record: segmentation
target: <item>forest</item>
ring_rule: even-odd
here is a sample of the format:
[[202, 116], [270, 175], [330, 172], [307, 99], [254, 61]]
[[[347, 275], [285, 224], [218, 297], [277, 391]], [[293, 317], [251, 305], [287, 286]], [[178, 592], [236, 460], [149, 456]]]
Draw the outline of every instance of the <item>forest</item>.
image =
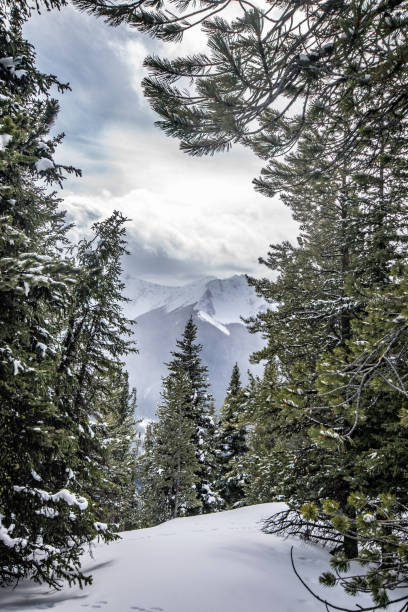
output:
[[[370, 594], [373, 605], [352, 609], [376, 610], [398, 603], [400, 612], [408, 611], [408, 305], [407, 199], [408, 191], [408, 2], [404, 0], [128, 0], [0, 0], [0, 431], [0, 573], [2, 586], [12, 586], [25, 578], [60, 589], [62, 583], [85, 585], [93, 579], [81, 571], [81, 553], [92, 540], [115, 541], [122, 531], [150, 527], [178, 517], [210, 513], [267, 502], [285, 502], [285, 507], [262, 525], [265, 533], [293, 536], [327, 547], [331, 563], [318, 579], [327, 587], [341, 586], [350, 595]], [[70, 86], [37, 69], [35, 48], [23, 36], [23, 26], [34, 12], [61, 10], [67, 3], [115, 27], [126, 23], [137, 36], [150, 36], [165, 42], [180, 41], [186, 31], [202, 28], [207, 40], [207, 52], [177, 58], [150, 56], [144, 60], [150, 75], [143, 80], [144, 93], [158, 117], [157, 125], [191, 157], [219, 154], [240, 143], [264, 161], [263, 173], [253, 181], [255, 189], [270, 199], [278, 194], [300, 227], [297, 242], [274, 243], [259, 260], [265, 274], [247, 281], [271, 307], [246, 321], [249, 331], [262, 336], [265, 347], [250, 359], [263, 365], [263, 376], [251, 376], [245, 385], [237, 364], [233, 369], [222, 409], [216, 412], [193, 318], [189, 319], [167, 365], [157, 416], [142, 441], [136, 431], [137, 391], [130, 387], [124, 357], [139, 350], [133, 340], [133, 321], [126, 318], [122, 261], [127, 252], [126, 217], [119, 211], [93, 224], [91, 237], [73, 243], [63, 206], [63, 182], [69, 175], [81, 176], [79, 168], [55, 162], [54, 155], [65, 134], [50, 135], [59, 111], [58, 99]], [[322, 600], [322, 608], [347, 610]]]

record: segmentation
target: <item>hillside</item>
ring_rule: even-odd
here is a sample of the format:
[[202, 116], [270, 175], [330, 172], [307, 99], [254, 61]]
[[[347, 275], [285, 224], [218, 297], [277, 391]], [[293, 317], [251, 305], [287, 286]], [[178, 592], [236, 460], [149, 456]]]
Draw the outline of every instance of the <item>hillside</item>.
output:
[[177, 339], [181, 336], [187, 320], [191, 315], [198, 327], [198, 342], [203, 345], [202, 360], [209, 370], [209, 382], [218, 408], [222, 404], [233, 366], [237, 360], [244, 381], [249, 367], [255, 373], [261, 373], [262, 368], [249, 365], [249, 355], [262, 347], [263, 341], [260, 336], [250, 334], [240, 318], [250, 317], [266, 307], [264, 301], [258, 298], [242, 274], [226, 279], [205, 278], [181, 287], [163, 286], [132, 278], [127, 279], [127, 294], [131, 301], [127, 307], [127, 315], [137, 321], [134, 334], [140, 353], [129, 357], [127, 361], [131, 384], [138, 389], [138, 414], [149, 417], [153, 416], [160, 397], [161, 379], [167, 372], [165, 364], [170, 358], [170, 353], [175, 347]]
[[[128, 610], [147, 612], [322, 612], [325, 607], [310, 596], [294, 575], [290, 562], [290, 548], [294, 544], [294, 556], [297, 568], [314, 589], [337, 604], [355, 608], [355, 599], [348, 598], [340, 591], [318, 586], [318, 572], [327, 567], [328, 554], [319, 548], [293, 540], [287, 540], [261, 533], [259, 521], [281, 508], [281, 504], [263, 504], [220, 513], [173, 520], [153, 528], [123, 533], [123, 539], [110, 545], [97, 544], [91, 557], [88, 553], [84, 557], [84, 567], [94, 575], [94, 584], [82, 591], [78, 588], [67, 588], [57, 593], [49, 593], [45, 586], [34, 586], [27, 583], [21, 584], [14, 590], [0, 590], [0, 610], [29, 611], [52, 608], [56, 612], [83, 612], [87, 609], [99, 609], [105, 612], [124, 612]], [[368, 601], [359, 596], [358, 603], [362, 605]]]

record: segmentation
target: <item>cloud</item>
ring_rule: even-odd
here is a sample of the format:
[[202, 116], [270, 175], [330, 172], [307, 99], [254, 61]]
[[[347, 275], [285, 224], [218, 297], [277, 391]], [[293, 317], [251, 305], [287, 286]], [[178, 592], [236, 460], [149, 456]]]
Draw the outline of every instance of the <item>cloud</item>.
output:
[[182, 44], [166, 45], [143, 36], [127, 27], [111, 28], [99, 20], [67, 8], [36, 17], [26, 27], [26, 35], [36, 46], [40, 68], [70, 81], [73, 91], [62, 96], [62, 111], [55, 130], [66, 132], [66, 139], [57, 154], [57, 161], [82, 167], [83, 179], [68, 178], [63, 195], [70, 219], [77, 223], [76, 238], [87, 232], [92, 221], [109, 216], [116, 208], [131, 219], [128, 226], [129, 244], [133, 254], [126, 263], [129, 274], [153, 280], [176, 282], [207, 274], [225, 276], [239, 272], [262, 273], [256, 259], [265, 254], [269, 244], [296, 235], [296, 226], [279, 200], [269, 200], [254, 192], [250, 181], [259, 174], [262, 164], [251, 152], [238, 147], [228, 154], [196, 159], [179, 152], [178, 141], [167, 138], [154, 124], [156, 118], [142, 94], [141, 81], [145, 73], [142, 63], [148, 53], [174, 56], [202, 49], [205, 41], [204, 36], [190, 33]]
[[[81, 194], [66, 194], [64, 205], [77, 224], [79, 232], [84, 231], [92, 219], [108, 216], [115, 208], [132, 220], [128, 224], [129, 246], [135, 254], [132, 259], [139, 275], [151, 280], [160, 280], [173, 269], [173, 274], [189, 278], [208, 274], [226, 276], [238, 272], [261, 273], [256, 259], [266, 253], [269, 244], [295, 234], [297, 229], [286, 208], [277, 200], [268, 199], [254, 192], [250, 179], [258, 173], [258, 161], [242, 149], [225, 156], [200, 159], [187, 157], [178, 150], [176, 143], [165, 138], [160, 132], [154, 133], [128, 128], [126, 140], [116, 126], [104, 132], [102, 141], [104, 150], [109, 147], [112, 161], [109, 172], [100, 180], [105, 189], [97, 194], [93, 191]], [[136, 263], [136, 253], [143, 258]]]

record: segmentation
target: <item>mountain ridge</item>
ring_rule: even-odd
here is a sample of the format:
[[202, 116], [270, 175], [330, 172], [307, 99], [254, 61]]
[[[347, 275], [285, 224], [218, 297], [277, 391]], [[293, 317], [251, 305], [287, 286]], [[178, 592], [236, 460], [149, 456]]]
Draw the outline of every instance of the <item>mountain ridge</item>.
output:
[[[196, 306], [195, 311], [203, 311], [212, 316], [217, 315], [217, 320], [223, 323], [241, 323], [241, 317], [246, 317], [256, 313], [265, 306], [264, 301], [256, 295], [254, 289], [248, 285], [246, 278], [243, 274], [223, 279], [219, 279], [215, 277], [205, 277], [181, 286], [174, 286], [162, 285], [136, 278], [129, 278], [131, 285], [126, 292], [132, 303], [129, 310], [134, 318], [156, 309], [163, 308], [168, 312], [187, 306]], [[240, 302], [236, 301], [237, 295], [241, 296]]]
[[234, 362], [238, 363], [245, 384], [248, 369], [259, 375], [262, 367], [249, 364], [249, 355], [262, 347], [261, 336], [249, 333], [241, 317], [248, 318], [265, 309], [266, 305], [249, 285], [244, 275], [235, 275], [225, 279], [206, 277], [180, 287], [171, 287], [137, 279], [129, 279], [126, 295], [132, 300], [126, 307], [126, 315], [136, 321], [135, 338], [140, 351], [139, 355], [130, 355], [127, 362], [131, 385], [138, 389], [138, 414], [152, 419], [160, 399], [161, 380], [167, 373], [165, 363], [171, 360], [171, 351], [175, 350], [177, 339], [181, 337], [188, 318], [192, 316], [198, 328], [197, 341], [203, 345], [202, 362], [208, 367], [210, 388], [218, 408], [222, 405]]

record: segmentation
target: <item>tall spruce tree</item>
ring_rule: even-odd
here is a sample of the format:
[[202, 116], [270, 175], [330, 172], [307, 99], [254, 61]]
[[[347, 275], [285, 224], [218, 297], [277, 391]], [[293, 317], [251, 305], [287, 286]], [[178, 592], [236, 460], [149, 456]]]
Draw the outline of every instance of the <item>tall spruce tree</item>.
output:
[[201, 504], [198, 494], [198, 482], [197, 473], [199, 468], [194, 437], [194, 424], [189, 414], [192, 409], [194, 395], [191, 382], [181, 367], [163, 380], [162, 401], [158, 409], [158, 422], [153, 425], [146, 446], [146, 454], [141, 463], [144, 468], [140, 473], [142, 488], [141, 494], [143, 521], [150, 526], [162, 521], [198, 512]]
[[[118, 212], [114, 212], [107, 220], [93, 224], [94, 236], [79, 243], [74, 260], [78, 268], [78, 279], [72, 294], [62, 345], [62, 351], [59, 371], [65, 375], [60, 390], [60, 402], [65, 406], [69, 406], [69, 412], [77, 428], [78, 444], [77, 458], [79, 475], [76, 481], [97, 505], [100, 522], [105, 522], [107, 518], [102, 509], [122, 504], [117, 495], [125, 486], [130, 487], [131, 470], [127, 476], [113, 466], [112, 455], [115, 446], [125, 452], [124, 461], [132, 461], [131, 442], [134, 436], [134, 423], [126, 405], [127, 383], [125, 379], [123, 358], [129, 351], [135, 351], [134, 342], [128, 338], [132, 331], [132, 322], [125, 317], [122, 311], [122, 304], [127, 301], [122, 294], [123, 289], [121, 259], [127, 253], [124, 224], [127, 220]], [[125, 476], [125, 482], [120, 481]]]
[[266, 364], [262, 378], [251, 377], [243, 393], [245, 398], [241, 423], [245, 425], [247, 433], [247, 452], [240, 457], [236, 464], [235, 469], [242, 481], [243, 493], [241, 499], [241, 504], [251, 504], [268, 502], [272, 499], [280, 500], [283, 473], [278, 464], [277, 457], [277, 446], [284, 433], [284, 427], [281, 427], [280, 418], [280, 406], [277, 395], [279, 387], [277, 366], [274, 362]]
[[[66, 172], [79, 172], [55, 163], [52, 156], [62, 136], [51, 138], [48, 133], [58, 111], [58, 102], [50, 97], [51, 88], [67, 89], [54, 77], [40, 73], [36, 68], [33, 47], [22, 37], [22, 26], [29, 13], [25, 3], [4, 2], [0, 2], [0, 68], [1, 84], [0, 157], [1, 207], [0, 228], [1, 308], [0, 319], [0, 425], [2, 432], [0, 464], [0, 563], [2, 584], [16, 581], [25, 576], [59, 587], [61, 579], [81, 583], [91, 581], [80, 570], [80, 556], [83, 546], [100, 533], [106, 540], [112, 537], [108, 530], [101, 532], [89, 498], [73, 482], [74, 467], [77, 463], [78, 427], [68, 404], [62, 400], [59, 390], [63, 379], [69, 377], [69, 373], [58, 369], [61, 353], [61, 335], [78, 273], [62, 253], [67, 228], [63, 213], [58, 211], [59, 199], [43, 185], [61, 184]], [[89, 443], [92, 434], [84, 429], [83, 438]]]
[[247, 451], [246, 439], [247, 435], [246, 426], [243, 418], [246, 402], [241, 383], [239, 368], [237, 362], [233, 368], [225, 400], [219, 415], [217, 431], [218, 487], [219, 492], [227, 507], [232, 507], [243, 498], [243, 479], [238, 468], [240, 461]]
[[136, 413], [136, 393], [135, 388], [130, 392], [127, 372], [119, 370], [116, 374], [109, 377], [105, 383], [109, 390], [108, 395], [105, 391], [102, 399], [105, 405], [107, 400], [109, 408], [103, 410], [105, 421], [99, 425], [99, 432], [103, 449], [102, 484], [99, 502], [100, 507], [99, 511], [104, 521], [115, 526], [115, 530], [121, 531], [135, 529], [139, 523], [136, 500], [136, 471], [137, 449], [135, 411]]
[[[216, 510], [219, 506], [221, 500], [214, 487], [215, 471], [214, 441], [215, 427], [213, 398], [209, 392], [208, 368], [202, 364], [200, 354], [203, 346], [195, 342], [197, 337], [197, 327], [191, 315], [187, 322], [181, 339], [177, 341], [177, 350], [171, 353], [173, 359], [167, 365], [171, 376], [180, 370], [184, 372], [191, 383], [193, 394], [193, 400], [188, 409], [187, 415], [191, 420], [193, 427], [193, 439], [195, 446], [198, 463], [197, 474], [197, 491], [201, 504], [201, 511], [205, 513]], [[192, 508], [192, 513], [196, 512], [195, 508]]]

